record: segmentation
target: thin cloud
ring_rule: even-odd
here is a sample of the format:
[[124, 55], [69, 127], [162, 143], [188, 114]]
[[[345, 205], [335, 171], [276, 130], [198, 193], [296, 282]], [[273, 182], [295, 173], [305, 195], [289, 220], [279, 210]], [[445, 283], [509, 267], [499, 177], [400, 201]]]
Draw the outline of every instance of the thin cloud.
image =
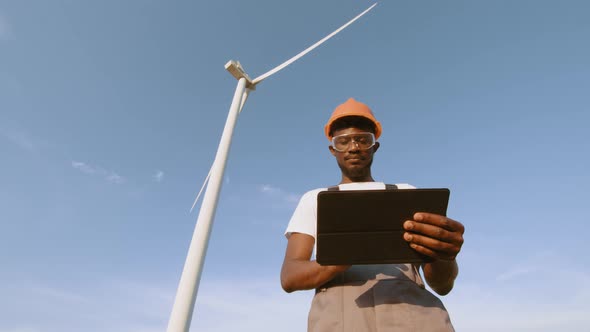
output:
[[125, 179], [121, 176], [115, 173], [110, 173], [106, 178], [107, 181], [116, 184], [120, 184], [125, 182]]
[[300, 195], [290, 193], [282, 189], [268, 184], [263, 185], [259, 186], [259, 191], [264, 194], [277, 198], [284, 201], [288, 203], [294, 204], [298, 202], [300, 198]]
[[153, 176], [154, 181], [158, 182], [158, 183], [163, 181], [164, 176], [164, 172], [160, 170], [158, 170]]
[[468, 284], [456, 285], [457, 289], [443, 299], [445, 305], [451, 314], [452, 321], [458, 331], [480, 331], [484, 332], [501, 331], [536, 331], [540, 332], [559, 331], [583, 331], [590, 323], [590, 317], [587, 313], [590, 308], [588, 304], [590, 299], [587, 294], [576, 300], [578, 283], [563, 287], [569, 280], [546, 280], [548, 285], [561, 285], [551, 292], [554, 295], [535, 295], [542, 294], [547, 290], [541, 285], [535, 294], [528, 290], [524, 290], [528, 281], [521, 278], [519, 287], [513, 288], [498, 288], [480, 284]]
[[35, 133], [25, 129], [21, 126], [17, 124], [0, 124], [0, 141], [5, 140], [22, 149], [32, 153], [50, 149], [51, 150], [57, 150], [60, 148], [47, 139], [36, 136]]
[[72, 167], [79, 170], [84, 173], [89, 174], [94, 174], [98, 171], [96, 169], [89, 165], [83, 162], [76, 161], [72, 161]]
[[537, 270], [536, 268], [528, 267], [521, 267], [510, 270], [509, 270], [497, 276], [496, 279], [498, 281], [506, 281], [521, 277], [525, 275], [533, 273]]
[[[4, 313], [10, 313], [0, 321], [0, 332], [38, 332], [37, 326], [42, 326], [44, 331], [55, 331], [72, 332], [76, 331], [95, 332], [105, 331], [114, 332], [147, 332], [164, 331], [167, 324], [177, 288], [176, 280], [171, 283], [156, 283], [139, 280], [103, 280], [88, 281], [86, 286], [76, 289], [72, 286], [58, 287], [51, 285], [0, 285], [0, 292], [3, 296], [0, 306]], [[281, 289], [277, 276], [241, 279], [239, 284], [234, 280], [211, 278], [205, 275], [200, 285], [196, 306], [197, 313], [192, 320], [193, 330], [214, 332], [237, 331], [251, 332], [260, 331], [261, 323], [266, 327], [262, 330], [293, 332], [305, 330], [308, 308], [313, 292], [309, 291], [287, 294]], [[30, 323], [30, 317], [35, 317], [35, 325]]]
[[8, 40], [12, 38], [13, 36], [11, 25], [10, 25], [5, 17], [0, 13], [0, 40]]
[[[203, 280], [196, 306], [200, 312], [201, 319], [193, 320], [194, 329], [214, 332], [229, 331], [259, 331], [261, 322], [264, 322], [264, 330], [273, 331], [278, 330], [292, 332], [305, 330], [307, 319], [307, 313], [313, 293], [309, 291], [287, 294], [280, 287], [278, 278], [261, 277], [242, 280], [241, 285], [237, 286], [234, 280]], [[232, 317], [231, 321], [223, 318], [228, 316]]]
[[[0, 302], [0, 308], [5, 314], [0, 322], [0, 332], [28, 332], [55, 331], [72, 332], [76, 331], [95, 332], [105, 331], [116, 332], [153, 332], [165, 329], [174, 294], [172, 290], [160, 291], [154, 286], [129, 283], [120, 284], [98, 279], [77, 288], [71, 285], [60, 286], [38, 283], [24, 283], [4, 284], [0, 285], [0, 292], [3, 296]], [[35, 317], [34, 324], [30, 322], [30, 317]], [[113, 298], [118, 299], [113, 303]]]
[[261, 185], [259, 189], [260, 189], [261, 192], [271, 194], [271, 195], [280, 192], [280, 189], [277, 188], [270, 185]]
[[41, 332], [41, 330], [36, 328], [24, 327], [15, 327], [17, 328], [4, 329], [0, 329], [0, 332]]
[[98, 166], [94, 166], [84, 162], [78, 161], [72, 161], [71, 164], [73, 168], [78, 170], [84, 173], [89, 175], [101, 177], [108, 182], [115, 184], [120, 184], [125, 183], [126, 179], [113, 171], [109, 171], [103, 168]]
[[[35, 145], [34, 141], [32, 137], [26, 133], [22, 131], [10, 131], [0, 130], [0, 135], [4, 137], [11, 142], [16, 145], [23, 149], [30, 151], [35, 150]], [[0, 30], [1, 28], [1, 22], [0, 24]]]
[[42, 296], [52, 298], [55, 300], [58, 300], [70, 302], [76, 302], [80, 303], [89, 302], [89, 300], [85, 297], [66, 290], [53, 287], [43, 286], [35, 286], [30, 289], [36, 296]]

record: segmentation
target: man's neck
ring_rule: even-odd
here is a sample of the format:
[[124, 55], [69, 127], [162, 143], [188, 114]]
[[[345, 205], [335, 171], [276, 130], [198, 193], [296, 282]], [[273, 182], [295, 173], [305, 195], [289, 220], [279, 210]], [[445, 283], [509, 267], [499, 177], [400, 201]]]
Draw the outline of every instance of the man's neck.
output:
[[375, 181], [370, 174], [368, 176], [356, 178], [351, 178], [344, 176], [343, 175], [340, 184], [350, 183], [361, 182], [375, 182]]

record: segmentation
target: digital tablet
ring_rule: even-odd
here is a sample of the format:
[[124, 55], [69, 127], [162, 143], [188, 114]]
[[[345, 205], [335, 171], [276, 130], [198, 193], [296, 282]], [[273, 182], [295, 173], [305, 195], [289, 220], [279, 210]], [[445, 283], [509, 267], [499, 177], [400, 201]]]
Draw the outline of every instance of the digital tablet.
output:
[[402, 225], [407, 220], [411, 220], [415, 212], [428, 212], [446, 216], [446, 213], [450, 192], [447, 188], [429, 189], [358, 190], [350, 191], [323, 191], [317, 194], [317, 236], [316, 261], [322, 265], [375, 264], [398, 263], [419, 263], [431, 261], [429, 257], [420, 254], [409, 246], [403, 238], [404, 230]]

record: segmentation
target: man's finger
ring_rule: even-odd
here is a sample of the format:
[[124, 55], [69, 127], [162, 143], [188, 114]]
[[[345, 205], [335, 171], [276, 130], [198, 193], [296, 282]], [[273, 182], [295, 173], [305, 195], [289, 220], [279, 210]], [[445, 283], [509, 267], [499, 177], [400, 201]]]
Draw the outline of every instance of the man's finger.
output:
[[404, 229], [413, 233], [417, 233], [439, 240], [447, 242], [456, 242], [460, 235], [459, 233], [451, 232], [441, 227], [419, 222], [408, 220], [403, 225]]
[[440, 215], [431, 213], [422, 212], [414, 213], [414, 220], [423, 223], [434, 225], [445, 229], [450, 231], [457, 232], [463, 234], [464, 230], [464, 226], [459, 222], [445, 216]]
[[447, 259], [452, 259], [459, 253], [461, 246], [456, 243], [451, 243], [442, 241], [418, 234], [414, 233], [404, 233], [404, 239], [409, 242], [411, 247], [422, 247], [431, 251], [437, 255], [433, 256], [430, 254], [427, 255], [438, 258], [441, 256]]
[[410, 246], [419, 253], [436, 259], [443, 260], [451, 260], [455, 259], [455, 255], [450, 255], [446, 253], [440, 252], [435, 251], [427, 247], [422, 246], [417, 244], [411, 244]]

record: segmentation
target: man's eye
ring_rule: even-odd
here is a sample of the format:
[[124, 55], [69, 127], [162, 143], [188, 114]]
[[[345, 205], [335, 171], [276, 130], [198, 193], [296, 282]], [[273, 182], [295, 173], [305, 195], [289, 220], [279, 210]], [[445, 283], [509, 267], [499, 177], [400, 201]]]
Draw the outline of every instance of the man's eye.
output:
[[336, 141], [337, 144], [348, 144], [349, 140], [349, 138], [344, 137], [342, 138], [338, 138]]

